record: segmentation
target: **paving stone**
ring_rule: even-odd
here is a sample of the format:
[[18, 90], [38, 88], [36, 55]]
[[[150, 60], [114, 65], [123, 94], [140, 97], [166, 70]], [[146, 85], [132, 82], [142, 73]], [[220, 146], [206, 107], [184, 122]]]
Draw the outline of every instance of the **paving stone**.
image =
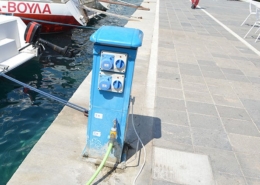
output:
[[156, 97], [155, 102], [155, 108], [158, 109], [158, 108], [161, 109], [167, 109], [181, 111], [186, 111], [185, 105], [183, 100], [173, 99], [161, 97]]
[[189, 113], [196, 113], [200, 114], [216, 116], [217, 117], [218, 115], [214, 105], [210, 104], [195, 102], [187, 101], [187, 109]]
[[174, 44], [165, 42], [160, 42], [158, 47], [160, 47], [161, 49], [161, 47], [174, 49]]
[[157, 72], [157, 78], [167, 79], [174, 80], [180, 80], [180, 75], [175, 73], [171, 73], [161, 72]]
[[[180, 56], [184, 56], [182, 57], [178, 57], [178, 62], [181, 63], [193, 64], [197, 64], [197, 62], [196, 58], [192, 57], [183, 57], [188, 55], [186, 54], [190, 52], [189, 50], [185, 51], [178, 51], [177, 49], [177, 54]], [[192, 72], [195, 73], [197, 72]]]
[[234, 91], [232, 87], [224, 85], [208, 85], [209, 91], [210, 89], [211, 94], [216, 95], [223, 96], [232, 97], [236, 97], [236, 93]]
[[241, 99], [242, 102], [249, 114], [252, 118], [253, 120], [256, 124], [259, 130], [260, 128], [260, 100], [245, 99]]
[[182, 81], [185, 83], [193, 83], [198, 84], [196, 83], [201, 84], [205, 84], [204, 78], [201, 76], [196, 76], [186, 75], [182, 74], [181, 77]]
[[214, 65], [210, 66], [212, 65], [206, 65], [204, 66], [200, 66], [201, 71], [203, 72], [207, 72], [212, 71], [217, 73], [221, 73], [222, 75], [222, 73], [219, 67], [218, 67]]
[[199, 66], [195, 64], [194, 64], [180, 63], [179, 65], [180, 69], [194, 70], [199, 70]]
[[187, 113], [185, 112], [177, 111], [169, 109], [156, 109], [155, 112], [155, 116], [162, 120], [161, 121], [161, 122], [170, 123], [170, 124], [179, 125], [188, 126], [188, 120]]
[[230, 107], [222, 106], [217, 105], [217, 107], [216, 105], [218, 111], [220, 115], [220, 117], [236, 119], [247, 120], [251, 120], [249, 116], [245, 110], [243, 109]]
[[230, 143], [232, 147], [235, 152], [242, 152], [252, 154], [256, 154], [260, 155], [260, 138], [258, 137], [247, 136], [243, 135], [233, 134], [229, 134]]
[[222, 124], [219, 118], [217, 117], [210, 116], [197, 114], [191, 114], [190, 112], [189, 116], [190, 122], [191, 127], [195, 127], [207, 129], [216, 130], [224, 131]]
[[194, 128], [194, 127], [190, 130], [192, 130], [192, 140], [194, 145], [206, 147], [215, 148], [226, 150], [232, 150], [232, 149], [227, 136], [225, 132], [217, 130], [206, 129], [198, 128]]
[[225, 75], [227, 79], [227, 80], [234, 81], [245, 82], [249, 82], [249, 81], [246, 76], [242, 75], [244, 76], [240, 75], [226, 74]]
[[219, 72], [213, 71], [202, 71], [203, 76], [208, 78], [219, 79], [226, 79], [226, 78], [222, 72], [220, 70]]
[[174, 67], [178, 67], [178, 63], [173, 61], [161, 60], [158, 59], [158, 64], [159, 64], [158, 68], [159, 66]]
[[251, 83], [253, 83], [260, 84], [260, 78], [254, 77], [247, 77]]
[[238, 159], [241, 166], [243, 172], [246, 177], [259, 178], [260, 176], [260, 167], [259, 169], [260, 163], [260, 155], [258, 154], [252, 154], [240, 153], [236, 153]]
[[157, 67], [157, 71], [159, 72], [172, 73], [179, 74], [179, 68], [175, 67], [171, 67], [160, 65], [158, 66]]
[[219, 60], [215, 59], [216, 63], [217, 66], [223, 68], [229, 68], [234, 69], [235, 65], [236, 66], [235, 62], [229, 60], [225, 61], [227, 60]]
[[185, 94], [185, 98], [187, 101], [191, 101], [205, 103], [213, 103], [213, 101], [210, 94], [208, 93], [193, 92], [189, 91], [185, 91], [184, 94]]
[[242, 60], [242, 61], [246, 60], [245, 57], [237, 56], [235, 56], [231, 54], [232, 55], [229, 55], [230, 58], [234, 60]]
[[260, 178], [256, 179], [255, 177], [255, 179], [251, 178], [246, 178], [247, 184], [250, 185], [260, 185]]
[[231, 119], [222, 118], [222, 121], [227, 132], [229, 133], [240, 134], [249, 136], [253, 136], [260, 137], [260, 134], [256, 127], [252, 121], [239, 120]]
[[213, 57], [220, 58], [229, 58], [229, 56], [219, 53], [211, 53]]
[[201, 72], [199, 70], [185, 69], [180, 68], [180, 73], [185, 75], [196, 76], [202, 76]]
[[209, 91], [206, 85], [204, 84], [200, 84], [188, 83], [184, 82], [183, 84], [184, 92], [186, 91], [195, 92], [208, 93]]
[[239, 108], [243, 108], [243, 104], [241, 103], [240, 98], [239, 100], [236, 96], [232, 96], [228, 95], [230, 96], [213, 95], [212, 96], [214, 101], [216, 105], [221, 105], [233, 107]]
[[222, 68], [220, 69], [222, 70], [224, 74], [229, 74], [240, 75], [244, 75], [242, 71], [238, 69], [223, 68]]
[[171, 140], [171, 141], [160, 138], [156, 139], [155, 137], [153, 140], [153, 146], [157, 146], [158, 147], [171, 149], [176, 150], [188, 152], [194, 152], [193, 147], [193, 145], [184, 143], [181, 143], [177, 141]]
[[189, 127], [175, 125], [164, 123], [162, 123], [161, 128], [161, 133], [162, 137], [161, 138], [168, 141], [173, 141], [178, 143], [182, 143], [191, 145], [192, 144], [190, 131]]
[[245, 180], [242, 176], [238, 176], [225, 173], [218, 172], [217, 171], [214, 175], [216, 183], [219, 185], [247, 185], [246, 181]]
[[239, 163], [236, 158], [235, 154], [231, 151], [222, 150], [218, 149], [203, 147], [198, 146], [194, 146], [194, 151], [197, 153], [208, 155], [211, 163], [214, 174], [218, 173], [218, 172], [231, 174], [234, 175], [242, 176], [242, 175]]
[[156, 96], [168, 98], [179, 99], [184, 99], [183, 95], [183, 91], [175, 89], [166, 88], [162, 87], [158, 87], [156, 91]]
[[180, 81], [178, 80], [161, 79], [160, 79], [157, 79], [157, 87], [173, 88], [174, 89], [182, 89], [182, 86]]

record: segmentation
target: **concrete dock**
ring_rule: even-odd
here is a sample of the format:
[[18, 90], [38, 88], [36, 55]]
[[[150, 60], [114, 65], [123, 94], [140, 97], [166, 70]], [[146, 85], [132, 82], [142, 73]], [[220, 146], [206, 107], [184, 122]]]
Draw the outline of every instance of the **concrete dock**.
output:
[[[142, 6], [150, 8], [150, 11], [137, 10], [132, 16], [142, 17], [141, 21], [131, 21], [127, 23], [126, 27], [138, 28], [144, 32], [143, 46], [139, 48], [136, 62], [132, 93], [135, 98], [133, 110], [134, 123], [146, 148], [135, 150], [137, 140], [131, 125], [132, 121], [130, 111], [129, 125], [126, 142], [132, 146], [127, 159], [125, 170], [104, 168], [95, 180], [94, 184], [126, 185], [130, 184], [175, 185], [260, 185], [260, 41], [254, 42], [259, 32], [255, 33], [256, 27], [246, 38], [242, 38], [254, 23], [256, 19], [253, 14], [244, 25], [240, 26], [243, 21], [249, 13], [248, 2], [240, 1], [216, 0], [201, 0], [197, 9], [191, 9], [191, 4], [189, 0], [152, 0], [143, 2]], [[43, 185], [54, 185], [59, 184], [68, 185], [85, 184], [95, 171], [97, 167], [81, 156], [86, 143], [86, 132], [87, 118], [83, 114], [65, 106], [53, 123], [33, 148], [7, 184], [12, 185], [28, 185], [32, 184]], [[88, 108], [91, 73], [84, 81], [69, 101], [73, 103]], [[145, 165], [139, 176], [138, 175], [144, 161], [145, 154]]]

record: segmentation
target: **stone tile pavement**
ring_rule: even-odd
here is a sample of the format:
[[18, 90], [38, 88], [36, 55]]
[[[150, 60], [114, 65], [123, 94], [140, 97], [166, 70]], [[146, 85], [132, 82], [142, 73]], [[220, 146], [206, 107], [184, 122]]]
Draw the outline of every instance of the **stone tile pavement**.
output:
[[[208, 155], [212, 170], [215, 184], [222, 185], [253, 185], [260, 184], [260, 65], [260, 57], [243, 43], [202, 11], [205, 10], [242, 38], [255, 21], [255, 17], [251, 16], [246, 25], [239, 26], [249, 13], [248, 3], [239, 1], [215, 0], [201, 0], [197, 9], [191, 10], [189, 1], [177, 0], [161, 0], [159, 8], [159, 33], [158, 46], [157, 83], [155, 102], [155, 117], [159, 118], [161, 127], [161, 137], [153, 140], [153, 146], [191, 153]], [[153, 184], [187, 184], [182, 179], [153, 175]], [[253, 32], [244, 40], [260, 51], [260, 42], [254, 43], [257, 34]], [[173, 174], [181, 169], [169, 172]]]

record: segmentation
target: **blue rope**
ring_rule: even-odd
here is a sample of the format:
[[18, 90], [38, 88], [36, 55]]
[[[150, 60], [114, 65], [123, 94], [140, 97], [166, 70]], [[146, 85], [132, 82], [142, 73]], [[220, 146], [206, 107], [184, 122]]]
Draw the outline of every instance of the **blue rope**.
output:
[[0, 72], [0, 76], [1, 76], [20, 85], [36, 92], [49, 98], [53, 100], [55, 100], [66, 106], [70, 107], [81, 112], [86, 113], [88, 112], [88, 110], [80, 106], [74, 104], [62, 99], [47, 93], [40, 90], [24, 83], [13, 78], [7, 75], [2, 72]]

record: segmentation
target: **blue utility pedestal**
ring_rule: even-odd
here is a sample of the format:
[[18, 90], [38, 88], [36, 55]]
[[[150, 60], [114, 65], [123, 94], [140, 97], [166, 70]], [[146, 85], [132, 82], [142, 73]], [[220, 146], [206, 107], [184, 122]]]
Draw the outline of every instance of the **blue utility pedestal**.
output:
[[128, 116], [132, 83], [136, 56], [138, 47], [142, 45], [143, 34], [141, 30], [129, 28], [110, 26], [103, 26], [94, 33], [89, 39], [94, 42], [93, 57], [93, 63], [91, 87], [90, 100], [89, 115], [87, 129], [87, 137], [86, 156], [98, 160], [102, 160], [106, 152], [110, 139], [110, 135], [116, 131], [116, 136], [113, 149], [107, 161], [113, 163], [117, 163], [121, 162], [123, 148], [126, 132]]

